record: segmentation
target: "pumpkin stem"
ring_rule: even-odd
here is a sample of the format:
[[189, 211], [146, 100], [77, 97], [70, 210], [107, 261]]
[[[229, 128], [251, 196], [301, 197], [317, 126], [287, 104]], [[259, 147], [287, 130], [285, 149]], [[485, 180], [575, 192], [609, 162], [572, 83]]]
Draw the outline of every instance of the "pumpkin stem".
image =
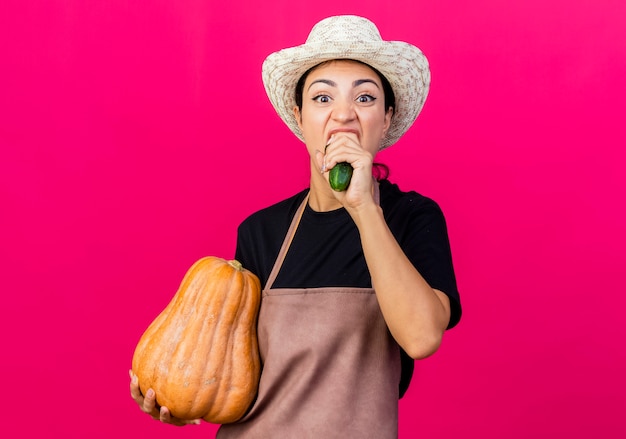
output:
[[241, 271], [243, 268], [242, 264], [239, 261], [235, 260], [232, 260], [228, 261], [228, 264], [235, 268], [236, 270]]

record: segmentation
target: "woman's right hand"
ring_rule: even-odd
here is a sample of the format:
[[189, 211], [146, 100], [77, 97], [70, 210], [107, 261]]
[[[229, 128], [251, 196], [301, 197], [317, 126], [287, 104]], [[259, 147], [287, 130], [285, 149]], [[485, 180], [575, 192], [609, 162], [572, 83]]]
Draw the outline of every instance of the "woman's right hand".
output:
[[138, 405], [142, 411], [150, 415], [154, 419], [171, 425], [182, 426], [190, 424], [200, 424], [200, 420], [182, 420], [172, 416], [171, 415], [167, 407], [159, 407], [156, 403], [156, 397], [155, 393], [151, 388], [147, 391], [145, 397], [141, 392], [138, 381], [138, 377], [130, 369], [130, 392], [131, 396]]

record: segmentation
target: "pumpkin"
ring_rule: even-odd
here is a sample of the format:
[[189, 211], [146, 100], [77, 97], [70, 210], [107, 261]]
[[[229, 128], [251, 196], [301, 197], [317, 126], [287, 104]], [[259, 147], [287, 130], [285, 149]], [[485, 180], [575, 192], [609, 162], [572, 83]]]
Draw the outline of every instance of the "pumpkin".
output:
[[234, 422], [243, 416], [256, 396], [260, 374], [260, 363], [256, 326], [260, 300], [260, 281], [254, 274], [242, 267], [239, 262], [208, 256], [196, 261], [186, 273], [177, 292], [166, 307], [149, 326], [139, 340], [132, 359], [132, 370], [137, 375], [140, 389], [144, 395], [150, 387], [155, 391], [158, 406], [166, 406], [174, 417], [186, 420], [201, 418], [208, 422], [219, 424]]

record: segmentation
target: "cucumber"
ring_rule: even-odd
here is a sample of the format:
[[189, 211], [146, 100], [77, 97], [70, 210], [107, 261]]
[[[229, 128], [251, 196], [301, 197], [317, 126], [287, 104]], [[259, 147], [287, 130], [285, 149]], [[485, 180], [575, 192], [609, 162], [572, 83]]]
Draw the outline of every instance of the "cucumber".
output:
[[348, 188], [352, 176], [353, 170], [352, 166], [346, 162], [336, 164], [330, 171], [329, 174], [329, 179], [330, 185], [332, 189], [338, 192], [344, 191]]

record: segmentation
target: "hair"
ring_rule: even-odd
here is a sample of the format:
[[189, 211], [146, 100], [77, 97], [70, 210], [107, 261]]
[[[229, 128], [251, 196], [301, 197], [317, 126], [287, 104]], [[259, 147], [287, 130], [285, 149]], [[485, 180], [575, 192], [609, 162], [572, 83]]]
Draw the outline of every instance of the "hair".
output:
[[[373, 70], [377, 74], [381, 81], [383, 89], [385, 109], [389, 111], [389, 108], [395, 109], [395, 95], [389, 82], [385, 76], [373, 67], [363, 62], [355, 60], [349, 60], [365, 65]], [[302, 110], [304, 84], [308, 76], [313, 70], [334, 60], [329, 60], [318, 64], [310, 68], [301, 76], [296, 85], [295, 96], [296, 105], [301, 112]], [[379, 181], [388, 179], [390, 171], [388, 166], [382, 163], [378, 163], [374, 162], [372, 172], [375, 179]]]
[[[369, 65], [363, 62], [355, 60], [349, 60], [365, 65], [373, 70], [379, 77], [383, 86], [385, 110], [388, 110], [390, 107], [395, 109], [395, 95], [391, 86], [387, 78], [376, 69]], [[307, 70], [300, 78], [296, 85], [295, 96], [296, 106], [302, 111], [304, 82], [308, 76], [312, 71], [321, 66], [337, 60], [328, 60], [330, 61], [325, 61], [314, 66]]]

